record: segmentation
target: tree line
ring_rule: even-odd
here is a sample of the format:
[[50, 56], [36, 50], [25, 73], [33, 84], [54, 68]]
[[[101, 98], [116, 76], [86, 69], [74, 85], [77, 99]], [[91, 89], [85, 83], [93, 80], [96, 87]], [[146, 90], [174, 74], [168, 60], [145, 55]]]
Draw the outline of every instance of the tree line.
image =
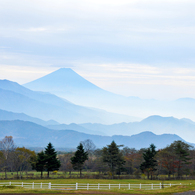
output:
[[43, 172], [46, 171], [48, 179], [51, 171], [62, 171], [71, 177], [73, 171], [78, 171], [81, 178], [83, 169], [88, 172], [96, 173], [95, 176], [106, 175], [111, 178], [122, 175], [133, 176], [139, 178], [144, 175], [146, 175], [148, 179], [152, 179], [161, 175], [168, 175], [168, 179], [172, 176], [176, 177], [180, 177], [184, 175], [195, 175], [195, 149], [190, 145], [181, 141], [176, 141], [164, 148], [157, 150], [154, 144], [151, 144], [148, 148], [144, 148], [137, 150], [134, 148], [125, 147], [122, 145], [118, 145], [113, 141], [108, 145], [101, 149], [97, 149], [94, 143], [90, 140], [86, 140], [80, 143], [79, 144], [75, 152], [58, 153], [50, 142], [43, 151], [36, 153], [24, 147], [16, 147], [11, 136], [7, 136], [2, 140], [0, 142], [0, 169], [5, 172], [5, 178], [7, 178], [7, 172], [17, 172], [17, 177], [21, 179], [22, 172], [34, 170], [40, 172], [41, 179], [43, 176]]

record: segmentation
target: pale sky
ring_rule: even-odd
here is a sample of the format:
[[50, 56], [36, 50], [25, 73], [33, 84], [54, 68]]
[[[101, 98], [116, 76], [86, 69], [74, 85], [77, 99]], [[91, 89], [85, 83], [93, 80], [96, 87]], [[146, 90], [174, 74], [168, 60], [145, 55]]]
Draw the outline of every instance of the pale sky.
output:
[[0, 0], [0, 79], [8, 79], [22, 84], [43, 76], [62, 67], [71, 68], [79, 74], [100, 87], [109, 91], [128, 96], [138, 96], [142, 98], [169, 99], [176, 99], [182, 97], [190, 97], [195, 98], [195, 24], [195, 0], [189, 0], [103, 0], [8, 0]]

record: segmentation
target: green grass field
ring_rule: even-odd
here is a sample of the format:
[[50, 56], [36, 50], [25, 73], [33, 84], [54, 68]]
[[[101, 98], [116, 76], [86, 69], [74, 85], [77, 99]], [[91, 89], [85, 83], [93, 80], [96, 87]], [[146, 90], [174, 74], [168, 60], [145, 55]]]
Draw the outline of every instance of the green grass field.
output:
[[[40, 178], [41, 174], [42, 173], [34, 171], [31, 171], [27, 172], [22, 172], [22, 177], [26, 179], [31, 178], [37, 179]], [[68, 172], [64, 173], [66, 172], [58, 171], [57, 173], [53, 172], [50, 172], [50, 178], [69, 178], [70, 176]], [[17, 172], [7, 172], [7, 178], [10, 179], [17, 179]], [[80, 177], [79, 172], [74, 171], [72, 172], [71, 173], [71, 177], [75, 178]], [[98, 175], [98, 173], [96, 172], [87, 172], [83, 171], [82, 174], [85, 175], [89, 175], [87, 176], [94, 175]], [[0, 172], [0, 179], [5, 179], [5, 174], [4, 172]], [[43, 177], [46, 178], [47, 178], [47, 172], [43, 172]], [[18, 176], [20, 177], [20, 172], [18, 172]]]
[[[49, 174], [50, 179], [70, 179], [70, 177], [73, 178], [79, 179], [80, 177], [79, 172], [75, 171], [72, 171], [70, 176], [69, 172], [65, 172], [67, 173], [60, 171], [56, 172], [50, 172], [50, 176]], [[92, 178], [99, 179], [108, 179], [112, 177], [108, 175], [99, 174], [98, 172], [91, 172], [83, 171], [82, 174], [83, 178], [94, 179]], [[22, 175], [22, 179], [40, 179], [42, 173], [34, 171], [30, 171], [28, 172], [22, 172], [21, 177]], [[7, 179], [19, 179], [20, 177], [20, 173], [18, 173], [18, 178], [16, 172], [7, 172]], [[133, 179], [137, 177], [135, 176], [123, 175], [119, 176], [115, 175], [115, 178], [120, 178], [125, 179], [129, 178]], [[159, 178], [159, 180], [164, 180], [168, 179], [168, 175], [160, 175]], [[5, 174], [4, 172], [0, 172], [0, 180], [6, 179], [5, 178]], [[43, 172], [43, 178], [46, 179], [47, 179], [47, 172]], [[141, 178], [143, 179], [147, 179], [147, 176], [142, 175]], [[188, 179], [189, 176], [185, 176], [187, 175], [183, 176], [184, 179]], [[172, 179], [174, 179], [173, 177]]]
[[[100, 192], [104, 194], [110, 194], [108, 193], [115, 194], [171, 194], [179, 192], [189, 191], [195, 189], [195, 181], [193, 180], [173, 180], [171, 181], [164, 181], [163, 180], [164, 185], [165, 183], [180, 184], [181, 182], [181, 185], [155, 190], [142, 190], [138, 189], [136, 190], [120, 189], [104, 190], [98, 191], [99, 190], [94, 191], [93, 189], [93, 193], [100, 194]], [[85, 183], [95, 184], [99, 183], [104, 184], [129, 184], [127, 183], [136, 184], [149, 184], [153, 183], [154, 184], [158, 184], [162, 181], [152, 180], [137, 180], [133, 179], [133, 180], [129, 179], [125, 180], [108, 180], [102, 179], [104, 180], [98, 179], [48, 179], [36, 180], [36, 181], [32, 179], [33, 180], [11, 180], [11, 182], [29, 182], [27, 183], [34, 182], [39, 183], [44, 182], [42, 183], [47, 183], [51, 182], [53, 184], [66, 184]], [[60, 190], [51, 190], [45, 189], [47, 190], [39, 189], [26, 189], [19, 187], [8, 186], [8, 187], [2, 186], [4, 187], [0, 187], [0, 193], [43, 193], [41, 194], [48, 193], [53, 193], [51, 194], [60, 193], [64, 193], [64, 194], [68, 193], [75, 194], [86, 194], [86, 190], [79, 190], [75, 191], [75, 190], [68, 191], [68, 190], [64, 191]], [[1, 180], [0, 183], [5, 181], [6, 180]], [[89, 192], [88, 190], [88, 194], [90, 194]], [[92, 193], [91, 189], [90, 192]], [[7, 179], [6, 182], [8, 181]]]

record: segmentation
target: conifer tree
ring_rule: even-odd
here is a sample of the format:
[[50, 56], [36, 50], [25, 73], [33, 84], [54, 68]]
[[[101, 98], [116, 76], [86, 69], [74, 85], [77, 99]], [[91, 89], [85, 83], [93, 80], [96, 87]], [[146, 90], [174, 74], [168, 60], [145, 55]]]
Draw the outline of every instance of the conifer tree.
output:
[[80, 178], [82, 174], [83, 165], [86, 160], [88, 160], [88, 153], [84, 151], [84, 149], [82, 144], [81, 142], [77, 148], [77, 150], [74, 155], [71, 159], [71, 163], [73, 167], [74, 170], [79, 170], [80, 174]]
[[41, 152], [37, 154], [37, 158], [34, 169], [39, 172], [41, 172], [41, 180], [42, 178], [42, 174], [46, 167], [45, 168], [46, 162], [46, 157], [44, 152], [42, 150]]
[[50, 171], [59, 170], [59, 168], [61, 164], [59, 160], [57, 158], [57, 153], [51, 143], [49, 143], [47, 147], [45, 149], [45, 166], [48, 174], [47, 175], [49, 179], [49, 173]]
[[103, 162], [107, 163], [108, 166], [112, 175], [112, 179], [113, 177], [115, 172], [118, 168], [119, 173], [125, 163], [124, 157], [123, 156], [119, 149], [119, 145], [118, 147], [117, 144], [113, 141], [112, 140], [111, 144], [106, 147], [103, 148], [102, 152]]
[[140, 170], [141, 168], [142, 172], [147, 172], [147, 177], [149, 180], [149, 175], [151, 172], [151, 178], [152, 180], [152, 176], [153, 172], [157, 169], [155, 168], [157, 165], [157, 161], [155, 160], [155, 156], [157, 152], [156, 152], [155, 148], [156, 148], [154, 144], [151, 144], [150, 147], [143, 152], [143, 157], [144, 161], [140, 166]]

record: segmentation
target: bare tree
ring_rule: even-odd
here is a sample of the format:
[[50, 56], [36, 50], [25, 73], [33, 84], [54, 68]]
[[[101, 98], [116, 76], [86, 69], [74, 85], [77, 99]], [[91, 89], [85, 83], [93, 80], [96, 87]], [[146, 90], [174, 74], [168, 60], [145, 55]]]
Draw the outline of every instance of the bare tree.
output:
[[36, 158], [36, 156], [35, 152], [28, 149], [24, 147], [20, 148], [19, 147], [17, 148], [16, 149], [14, 153], [14, 167], [17, 172], [17, 176], [18, 178], [18, 173], [20, 170], [20, 180], [22, 176], [22, 172], [25, 171], [26, 171], [27, 174], [27, 170], [31, 169], [31, 160]]
[[1, 141], [0, 142], [0, 150], [2, 151], [4, 160], [4, 165], [5, 177], [7, 180], [7, 172], [8, 168], [12, 167], [13, 162], [13, 158], [11, 158], [12, 155], [16, 148], [16, 147], [14, 143], [13, 138], [12, 136], [5, 136], [5, 138]]
[[71, 173], [73, 170], [73, 168], [71, 162], [71, 156], [72, 158], [74, 154], [72, 153], [66, 153], [68, 154], [63, 154], [58, 156], [59, 159], [61, 163], [60, 171], [64, 171], [65, 175], [67, 171], [68, 173], [69, 171], [69, 177], [71, 177]]
[[87, 153], [88, 155], [88, 159], [85, 161], [84, 166], [87, 171], [87, 172], [92, 169], [92, 168], [94, 165], [93, 158], [94, 160], [94, 152], [96, 148], [96, 147], [92, 140], [88, 139], [85, 140], [80, 143], [82, 144], [84, 149]]
[[81, 145], [82, 143], [84, 150], [89, 154], [87, 155], [92, 155], [96, 148], [96, 147], [92, 140], [88, 139], [81, 142]]

